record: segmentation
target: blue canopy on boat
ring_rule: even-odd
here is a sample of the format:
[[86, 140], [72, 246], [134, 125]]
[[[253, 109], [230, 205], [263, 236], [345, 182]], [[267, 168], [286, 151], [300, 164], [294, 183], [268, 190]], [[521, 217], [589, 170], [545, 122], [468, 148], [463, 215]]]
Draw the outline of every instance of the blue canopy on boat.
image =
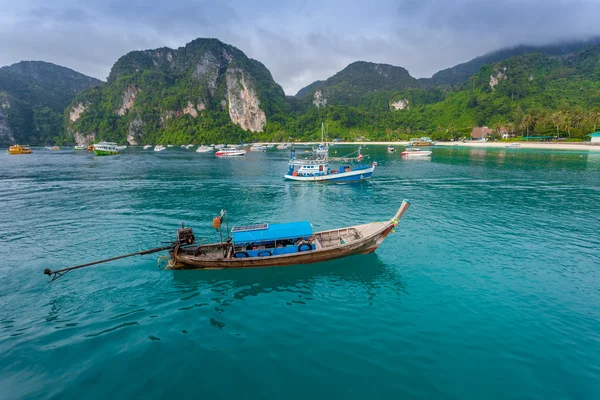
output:
[[235, 227], [232, 229], [233, 237], [233, 242], [238, 243], [254, 243], [278, 240], [302, 238], [313, 236], [313, 230], [311, 224], [307, 221], [300, 221], [287, 223], [266, 225], [263, 230], [254, 228], [251, 230], [240, 230], [240, 227]]

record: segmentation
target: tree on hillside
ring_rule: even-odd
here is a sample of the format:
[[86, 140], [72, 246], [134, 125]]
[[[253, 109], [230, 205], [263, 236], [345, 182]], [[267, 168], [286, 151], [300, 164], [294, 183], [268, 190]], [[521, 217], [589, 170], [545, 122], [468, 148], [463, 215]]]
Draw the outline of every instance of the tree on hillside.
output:
[[524, 115], [521, 121], [520, 127], [522, 130], [526, 130], [527, 134], [527, 138], [529, 135], [529, 128], [531, 125], [533, 121], [531, 115], [527, 114], [525, 115]]
[[561, 111], [557, 111], [552, 114], [551, 113], [550, 119], [551, 123], [556, 127], [557, 133], [557, 138], [560, 138], [559, 128], [562, 126], [563, 122], [563, 114]]
[[596, 108], [593, 109], [593, 110], [588, 113], [588, 118], [591, 123], [593, 123], [593, 131], [596, 132], [596, 127], [597, 125], [600, 121], [600, 109]]

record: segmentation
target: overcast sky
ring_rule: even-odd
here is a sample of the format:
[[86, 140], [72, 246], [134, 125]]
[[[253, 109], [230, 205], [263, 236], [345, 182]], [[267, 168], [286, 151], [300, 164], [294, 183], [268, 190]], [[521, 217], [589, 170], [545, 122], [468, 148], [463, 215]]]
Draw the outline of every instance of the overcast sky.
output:
[[42, 60], [65, 66], [95, 77], [105, 80], [114, 61], [129, 51], [167, 46], [177, 48], [198, 37], [215, 37], [240, 49], [249, 56], [263, 62], [288, 94], [293, 94], [302, 87], [318, 79], [326, 79], [353, 61], [362, 60], [404, 66], [414, 77], [428, 77], [440, 70], [493, 50], [518, 44], [543, 44], [557, 41], [584, 38], [600, 34], [600, 0], [372, 0], [368, 1], [348, 0], [321, 1], [311, 0], [219, 0], [203, 1], [181, 0], [124, 1], [80, 0], [0, 0], [0, 65], [7, 65], [23, 60]]

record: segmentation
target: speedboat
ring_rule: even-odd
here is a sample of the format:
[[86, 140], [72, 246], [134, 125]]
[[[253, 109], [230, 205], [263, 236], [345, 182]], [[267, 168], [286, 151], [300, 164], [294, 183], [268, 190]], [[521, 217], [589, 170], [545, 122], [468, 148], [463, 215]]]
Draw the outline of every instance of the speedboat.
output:
[[199, 146], [196, 150], [197, 153], [209, 153], [214, 151], [214, 148], [209, 146], [201, 145], [203, 146]]
[[167, 147], [171, 148], [172, 147], [174, 146], [172, 145], [167, 145]]
[[143, 147], [144, 150], [148, 150], [148, 149], [152, 148], [152, 145], [149, 144], [144, 146]]
[[99, 142], [101, 143], [94, 144], [93, 147], [94, 154], [98, 156], [115, 155], [119, 154], [120, 150], [118, 145], [116, 143], [112, 142]]
[[154, 151], [162, 151], [166, 149], [166, 147], [162, 145], [156, 145], [154, 149]]
[[391, 153], [391, 152], [395, 152], [395, 148], [392, 146], [388, 146], [387, 149], [387, 151]]
[[252, 151], [264, 152], [267, 151], [267, 146], [263, 145], [254, 145], [249, 149]]
[[74, 150], [85, 150], [87, 149], [87, 145], [76, 145], [75, 147], [74, 145]]
[[29, 154], [33, 153], [29, 146], [25, 145], [22, 145], [16, 144], [14, 145], [9, 147], [8, 152], [8, 154], [16, 155], [21, 154]]
[[238, 149], [232, 148], [220, 148], [215, 154], [215, 156], [222, 157], [246, 156], [246, 152], [247, 151]]
[[193, 144], [189, 144], [184, 147], [187, 149], [189, 149], [194, 146]]
[[425, 151], [418, 148], [410, 147], [405, 149], [401, 154], [402, 157], [412, 158], [423, 157], [431, 156], [432, 152], [433, 151]]

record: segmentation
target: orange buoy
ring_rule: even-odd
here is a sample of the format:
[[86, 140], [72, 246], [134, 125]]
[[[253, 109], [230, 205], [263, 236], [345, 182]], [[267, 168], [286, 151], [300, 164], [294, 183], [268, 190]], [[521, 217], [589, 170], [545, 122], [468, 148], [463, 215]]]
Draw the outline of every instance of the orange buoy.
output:
[[220, 229], [221, 225], [221, 218], [219, 217], [214, 217], [213, 220], [213, 228], [218, 229]]

